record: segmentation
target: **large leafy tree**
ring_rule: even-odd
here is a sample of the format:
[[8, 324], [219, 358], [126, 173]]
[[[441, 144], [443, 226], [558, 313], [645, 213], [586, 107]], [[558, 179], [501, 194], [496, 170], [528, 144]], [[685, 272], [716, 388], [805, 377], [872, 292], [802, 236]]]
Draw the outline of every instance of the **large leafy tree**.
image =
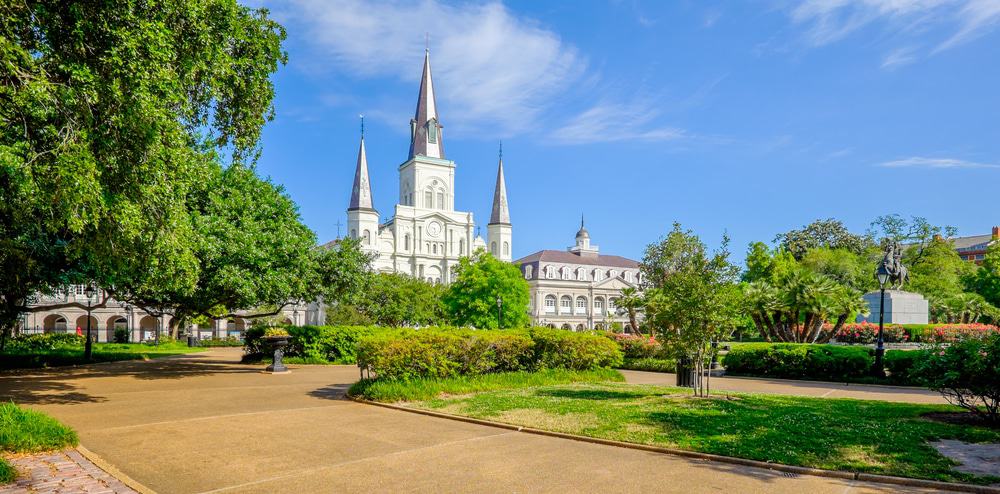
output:
[[220, 169], [201, 188], [197, 197], [189, 199], [191, 217], [197, 240], [194, 250], [197, 261], [197, 278], [193, 289], [164, 289], [157, 285], [112, 285], [119, 298], [134, 303], [148, 312], [173, 314], [173, 332], [188, 319], [195, 316], [232, 317], [240, 310], [242, 317], [252, 318], [273, 315], [291, 303], [315, 299], [323, 295], [326, 300], [336, 300], [359, 288], [363, 274], [369, 269], [369, 258], [360, 252], [355, 242], [345, 241], [330, 249], [315, 248], [315, 236], [300, 220], [296, 206], [280, 187], [260, 178], [250, 169], [237, 165], [224, 170]]
[[251, 165], [259, 153], [258, 141], [262, 125], [272, 117], [273, 86], [269, 77], [286, 58], [280, 47], [285, 33], [263, 10], [244, 7], [235, 0], [191, 0], [76, 2], [26, 0], [6, 3], [0, 10], [0, 270], [0, 328], [6, 333], [28, 307], [33, 294], [49, 292], [66, 283], [93, 282], [108, 289], [104, 296], [112, 296], [116, 286], [191, 294], [200, 278], [198, 224], [191, 219], [189, 199], [214, 175], [219, 150], [239, 164]]
[[808, 250], [803, 256], [800, 262], [801, 266], [815, 273], [823, 275], [842, 285], [860, 292], [868, 292], [877, 288], [877, 282], [874, 276], [874, 271], [880, 256], [878, 249], [873, 247], [861, 254], [856, 253], [846, 249], [821, 247]]
[[647, 247], [640, 267], [650, 287], [646, 291], [646, 323], [666, 348], [678, 357], [692, 361], [697, 371], [698, 381], [695, 387], [697, 393], [705, 392], [706, 386], [702, 385], [702, 371], [709, 351], [709, 342], [730, 336], [739, 323], [741, 304], [738, 286], [738, 269], [729, 262], [728, 241], [724, 237], [722, 247], [711, 255], [699, 238], [690, 231], [682, 230], [680, 225], [675, 223], [671, 232], [662, 240]]
[[397, 273], [378, 273], [371, 277], [356, 296], [344, 299], [329, 307], [327, 311], [327, 324], [366, 325], [370, 324], [393, 327], [441, 325], [446, 319], [442, 298], [444, 287], [426, 282], [420, 279]]
[[[448, 287], [444, 295], [443, 300], [447, 313], [456, 325], [481, 328], [514, 328], [527, 326], [530, 319], [528, 312], [530, 299], [529, 286], [516, 265], [501, 261], [484, 251], [479, 250], [469, 257], [462, 258], [457, 267], [455, 279]], [[499, 297], [502, 301], [502, 310], [498, 310], [497, 303]], [[498, 325], [498, 313], [501, 318]]]
[[995, 306], [1000, 307], [1000, 242], [995, 242], [988, 250], [982, 265], [973, 276], [968, 277], [968, 283], [971, 289], [983, 297], [986, 301]]
[[874, 244], [870, 235], [860, 235], [852, 233], [842, 222], [831, 218], [824, 220], [817, 220], [801, 229], [790, 231], [779, 235], [774, 239], [779, 246], [791, 253], [797, 259], [802, 259], [808, 250], [821, 247], [835, 249], [843, 249], [858, 254], [863, 254]]

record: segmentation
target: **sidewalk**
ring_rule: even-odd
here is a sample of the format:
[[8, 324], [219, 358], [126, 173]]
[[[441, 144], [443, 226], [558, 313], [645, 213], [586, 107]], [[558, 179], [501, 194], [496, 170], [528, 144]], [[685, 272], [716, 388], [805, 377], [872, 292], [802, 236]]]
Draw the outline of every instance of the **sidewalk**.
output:
[[[938, 393], [921, 388], [881, 385], [854, 384], [811, 381], [741, 377], [713, 377], [710, 381], [711, 391], [729, 391], [751, 393], [793, 395], [824, 398], [848, 398], [924, 404], [947, 404], [946, 400]], [[676, 374], [626, 370], [620, 370], [629, 384], [676, 385]]]
[[59, 494], [76, 493], [99, 494], [136, 494], [136, 492], [111, 475], [97, 467], [74, 449], [35, 454], [8, 456], [8, 460], [19, 471], [19, 476], [12, 484], [0, 485], [0, 494]]

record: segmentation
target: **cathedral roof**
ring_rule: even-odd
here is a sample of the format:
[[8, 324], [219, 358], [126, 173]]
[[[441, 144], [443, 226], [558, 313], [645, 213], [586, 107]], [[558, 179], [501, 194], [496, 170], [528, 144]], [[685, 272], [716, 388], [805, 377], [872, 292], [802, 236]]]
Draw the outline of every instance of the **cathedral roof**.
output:
[[364, 139], [363, 134], [362, 136], [359, 149], [351, 199], [349, 204], [348, 211], [355, 210], [374, 210], [369, 176], [366, 155]]
[[441, 126], [439, 121], [429, 59], [429, 50], [425, 52], [425, 57], [417, 104], [414, 118], [411, 122], [412, 128], [411, 144], [408, 157], [411, 159], [418, 155], [444, 159], [443, 141], [441, 133]]
[[491, 216], [489, 224], [510, 224], [510, 217], [507, 199], [507, 195], [503, 168], [502, 153], [499, 161]]
[[523, 264], [541, 262], [552, 262], [556, 263], [590, 265], [607, 267], [630, 268], [639, 268], [639, 262], [619, 256], [609, 255], [582, 256], [572, 252], [556, 250], [542, 250], [515, 261], [515, 263]]

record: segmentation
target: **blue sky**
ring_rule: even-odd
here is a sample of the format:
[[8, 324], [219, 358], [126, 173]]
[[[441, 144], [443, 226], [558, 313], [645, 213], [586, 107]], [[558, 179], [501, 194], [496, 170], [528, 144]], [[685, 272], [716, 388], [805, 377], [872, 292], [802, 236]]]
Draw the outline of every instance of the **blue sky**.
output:
[[746, 245], [821, 218], [836, 217], [860, 233], [879, 214], [921, 215], [936, 223], [956, 226], [961, 234], [981, 234], [1000, 223], [1000, 0], [808, 0], [800, 2], [617, 1], [472, 3], [309, 0], [263, 1], [287, 30], [289, 63], [275, 75], [277, 118], [265, 127], [259, 170], [284, 186], [299, 205], [304, 220], [324, 242], [337, 236], [337, 221], [345, 222], [359, 134], [358, 114], [366, 114], [366, 142], [376, 208], [387, 218], [398, 196], [397, 166], [407, 158], [409, 121], [415, 106], [425, 40], [429, 33], [432, 64], [446, 152], [457, 164], [456, 209], [473, 212], [485, 235], [495, 177], [498, 140], [502, 139], [516, 258], [541, 249], [561, 249], [571, 244], [582, 213], [601, 252], [640, 259], [644, 246], [665, 234], [675, 220], [696, 232], [712, 247], [728, 231], [735, 257], [741, 260]]

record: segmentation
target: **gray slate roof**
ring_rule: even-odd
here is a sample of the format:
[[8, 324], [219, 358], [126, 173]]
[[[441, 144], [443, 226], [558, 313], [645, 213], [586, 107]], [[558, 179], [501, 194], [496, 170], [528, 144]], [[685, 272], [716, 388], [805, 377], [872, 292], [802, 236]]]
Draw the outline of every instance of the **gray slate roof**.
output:
[[[414, 118], [415, 130], [411, 139], [411, 144], [408, 157], [411, 159], [418, 155], [445, 159], [440, 121], [437, 113], [435, 93], [433, 86], [429, 57], [429, 51], [426, 51], [417, 104]], [[434, 120], [429, 124], [437, 127], [436, 143], [429, 143], [427, 134], [428, 124], [430, 120]]]
[[637, 269], [640, 264], [636, 261], [618, 256], [611, 255], [581, 256], [571, 252], [556, 250], [542, 250], [515, 261], [517, 263], [524, 264], [546, 262], [600, 266]]
[[992, 235], [986, 234], [988, 235], [980, 235], [964, 237], [956, 237], [952, 239], [953, 245], [956, 250], [964, 250], [977, 248], [981, 248], [985, 249], [992, 239]]
[[503, 170], [503, 163], [502, 157], [499, 162], [491, 216], [489, 224], [510, 224], [510, 219], [505, 181]]

